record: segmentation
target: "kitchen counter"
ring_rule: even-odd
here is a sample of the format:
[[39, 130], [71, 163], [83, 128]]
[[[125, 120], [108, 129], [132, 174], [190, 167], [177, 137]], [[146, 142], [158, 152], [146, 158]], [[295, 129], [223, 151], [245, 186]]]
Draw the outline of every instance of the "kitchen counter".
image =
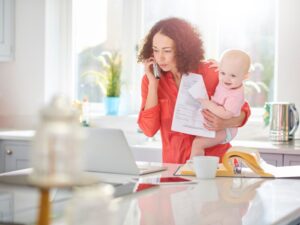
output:
[[32, 140], [33, 137], [35, 133], [35, 131], [31, 130], [4, 130], [0, 131], [0, 140]]
[[[195, 180], [195, 183], [189, 184], [177, 184], [159, 185], [161, 186], [111, 200], [114, 206], [111, 211], [104, 213], [98, 210], [96, 215], [89, 211], [94, 209], [92, 205], [85, 202], [85, 210], [77, 212], [76, 218], [86, 222], [93, 215], [94, 220], [99, 221], [105, 221], [107, 225], [113, 224], [120, 225], [128, 224], [167, 225], [173, 224], [180, 225], [184, 225], [197, 224], [201, 225], [208, 224], [240, 224], [249, 225], [256, 224], [265, 225], [298, 224], [300, 221], [300, 184], [299, 180], [283, 179], [229, 178], [218, 178], [209, 180]], [[7, 221], [20, 222], [28, 224], [35, 223], [38, 203], [38, 194], [36, 189], [32, 188], [0, 184], [0, 200], [6, 201], [12, 204], [0, 204], [0, 211]], [[52, 205], [52, 214], [55, 218], [52, 224], [64, 225], [66, 215], [65, 206], [70, 206], [69, 201], [72, 196], [72, 192], [56, 189], [51, 193]], [[140, 178], [140, 182], [157, 182], [161, 176], [172, 176], [178, 165], [174, 164], [165, 164], [169, 170], [161, 173], [147, 175]], [[96, 175], [101, 179], [108, 179], [108, 177], [117, 180], [119, 175], [107, 174], [99, 174]], [[124, 179], [124, 175], [119, 177]]]
[[231, 142], [232, 146], [239, 146], [253, 148], [259, 150], [259, 152], [264, 153], [284, 154], [293, 154], [300, 155], [300, 141], [299, 139], [284, 143], [282, 143], [272, 142], [267, 139], [264, 139], [260, 140], [234, 140]]
[[[258, 150], [262, 153], [285, 154], [289, 154], [300, 155], [300, 138], [286, 143], [278, 143], [269, 141], [265, 136], [260, 138], [256, 138], [252, 140], [234, 140], [231, 142], [232, 146], [239, 146], [253, 148]], [[4, 130], [0, 132], [0, 140], [24, 140], [31, 141], [36, 131], [30, 130], [12, 130], [8, 131]], [[161, 142], [157, 141], [148, 141], [145, 137], [145, 141], [142, 143], [136, 144], [133, 142], [130, 143], [132, 147], [135, 152], [142, 151], [147, 155], [155, 154], [156, 151], [161, 152]]]
[[[253, 140], [235, 140], [231, 142], [232, 146], [236, 146], [237, 147], [239, 146], [244, 147], [255, 148], [259, 150], [260, 152], [277, 153], [282, 154], [286, 153], [291, 154], [300, 154], [300, 140], [296, 140], [285, 143], [280, 143], [270, 142], [270, 141], [266, 139], [267, 140], [259, 140], [261, 141]], [[151, 142], [146, 142], [142, 144], [137, 144], [133, 145], [133, 147], [140, 148], [147, 148], [155, 150], [161, 150], [162, 147], [160, 142], [155, 141]]]

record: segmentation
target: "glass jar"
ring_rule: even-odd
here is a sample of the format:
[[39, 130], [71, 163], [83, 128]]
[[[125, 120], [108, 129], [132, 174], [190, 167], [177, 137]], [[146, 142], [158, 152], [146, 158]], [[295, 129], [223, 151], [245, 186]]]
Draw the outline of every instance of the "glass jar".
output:
[[76, 182], [81, 177], [83, 169], [83, 161], [81, 149], [81, 146], [83, 135], [78, 118], [78, 112], [71, 106], [71, 102], [66, 98], [61, 96], [57, 96], [52, 99], [50, 104], [41, 110], [41, 118], [39, 126], [38, 126], [34, 140], [33, 148], [31, 152], [31, 164], [33, 168], [33, 171], [30, 178], [35, 183], [52, 186], [67, 185], [71, 185]]

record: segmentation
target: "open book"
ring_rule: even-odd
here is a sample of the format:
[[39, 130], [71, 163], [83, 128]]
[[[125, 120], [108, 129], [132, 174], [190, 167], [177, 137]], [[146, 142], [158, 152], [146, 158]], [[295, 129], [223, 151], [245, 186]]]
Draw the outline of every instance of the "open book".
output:
[[[294, 166], [276, 167], [269, 164], [264, 161], [260, 156], [259, 151], [247, 148], [237, 147], [231, 147], [224, 155], [222, 161], [217, 170], [217, 176], [228, 176], [232, 177], [236, 176], [243, 177], [255, 177], [278, 178], [300, 178], [300, 166]], [[195, 176], [195, 174], [192, 163], [188, 162], [187, 164], [181, 165], [175, 173], [175, 175], [188, 176]], [[239, 173], [236, 172], [236, 161], [241, 167]]]

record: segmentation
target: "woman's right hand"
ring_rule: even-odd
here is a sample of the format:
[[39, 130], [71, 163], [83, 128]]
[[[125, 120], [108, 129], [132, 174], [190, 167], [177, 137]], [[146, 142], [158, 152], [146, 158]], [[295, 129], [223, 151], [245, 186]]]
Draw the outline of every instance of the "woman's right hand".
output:
[[149, 57], [151, 58], [144, 60], [143, 65], [144, 63], [144, 67], [145, 73], [149, 81], [149, 84], [158, 84], [159, 80], [160, 79], [156, 79], [153, 72], [153, 65], [155, 62], [153, 57]]
[[148, 90], [146, 100], [144, 107], [144, 110], [151, 108], [157, 105], [158, 103], [158, 89], [159, 79], [156, 79], [153, 72], [153, 63], [155, 62], [153, 57], [150, 58], [143, 61], [145, 73], [147, 77], [149, 83], [148, 84]]

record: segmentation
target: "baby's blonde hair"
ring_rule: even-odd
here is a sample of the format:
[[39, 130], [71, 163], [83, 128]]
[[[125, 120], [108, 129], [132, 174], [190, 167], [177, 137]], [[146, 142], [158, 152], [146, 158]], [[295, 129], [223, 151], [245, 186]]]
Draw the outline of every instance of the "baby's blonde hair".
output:
[[222, 65], [222, 61], [225, 59], [229, 59], [237, 61], [243, 70], [245, 74], [249, 73], [249, 72], [251, 65], [251, 60], [249, 55], [244, 51], [236, 49], [229, 49], [231, 50], [227, 50], [222, 54], [220, 62]]

